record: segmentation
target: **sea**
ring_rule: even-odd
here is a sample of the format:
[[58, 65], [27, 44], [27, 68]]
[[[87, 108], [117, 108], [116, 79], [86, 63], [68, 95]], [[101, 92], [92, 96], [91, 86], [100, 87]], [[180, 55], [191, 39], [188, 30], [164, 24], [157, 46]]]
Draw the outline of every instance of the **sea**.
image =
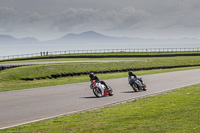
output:
[[14, 45], [0, 45], [0, 56], [1, 58], [4, 56], [18, 55], [27, 54], [37, 53], [46, 52], [62, 51], [75, 50], [94, 50], [113, 49], [142, 49], [161, 48], [200, 48], [200, 44], [198, 43], [188, 43], [180, 44], [176, 43], [178, 44], [71, 44], [73, 45], [65, 44], [34, 44], [18, 45], [20, 44]]

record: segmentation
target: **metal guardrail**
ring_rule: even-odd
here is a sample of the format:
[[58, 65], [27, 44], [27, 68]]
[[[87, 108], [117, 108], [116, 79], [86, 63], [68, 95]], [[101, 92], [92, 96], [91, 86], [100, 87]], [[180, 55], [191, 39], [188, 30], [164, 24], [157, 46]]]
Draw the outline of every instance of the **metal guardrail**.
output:
[[19, 58], [36, 57], [41, 56], [54, 55], [58, 55], [71, 54], [75, 54], [92, 53], [104, 53], [121, 52], [173, 52], [190, 51], [200, 51], [200, 48], [198, 47], [196, 48], [149, 48], [133, 49], [105, 49], [89, 50], [70, 50], [62, 51], [42, 52], [38, 53], [24, 54], [16, 55], [4, 56], [0, 56], [0, 60], [4, 60], [11, 59]]

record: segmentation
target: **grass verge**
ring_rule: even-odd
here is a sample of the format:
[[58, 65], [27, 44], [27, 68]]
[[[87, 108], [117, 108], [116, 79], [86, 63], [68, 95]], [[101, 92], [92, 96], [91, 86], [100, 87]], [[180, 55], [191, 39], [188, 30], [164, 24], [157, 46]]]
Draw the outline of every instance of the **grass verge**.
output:
[[[140, 58], [139, 57], [140, 61], [123, 62], [101, 63], [97, 62], [89, 63], [75, 63], [49, 64], [37, 65], [27, 66], [9, 69], [1, 71], [0, 72], [0, 92], [5, 91], [34, 88], [39, 87], [51, 86], [56, 85], [67, 84], [81, 82], [89, 81], [89, 77], [87, 76], [82, 76], [53, 79], [38, 80], [30, 81], [23, 81], [19, 79], [23, 78], [27, 78], [44, 77], [49, 76], [52, 74], [66, 73], [77, 72], [82, 72], [99, 71], [117, 69], [135, 68], [148, 67], [168, 66], [181, 65], [190, 65], [199, 64], [200, 62], [200, 58], [197, 56], [191, 56], [189, 57], [168, 57], [162, 58], [164, 57], [156, 58]], [[113, 78], [127, 77], [127, 73], [111, 73], [109, 74], [104, 74], [99, 76], [103, 80]], [[147, 74], [171, 71], [178, 70], [189, 69], [187, 68], [180, 68], [182, 69], [162, 70], [145, 71], [146, 73], [144, 74]], [[144, 73], [142, 72], [136, 72], [136, 74], [141, 75]], [[200, 67], [193, 67], [196, 68], [200, 68]], [[193, 68], [188, 68], [191, 69]]]
[[[41, 56], [35, 57], [19, 58], [7, 60], [0, 61], [0, 64], [11, 63], [29, 62], [37, 62], [44, 61], [42, 62], [49, 61], [62, 61], [79, 60], [89, 60], [86, 58], [78, 58], [78, 57], [85, 56], [107, 56], [129, 55], [142, 55], [146, 56], [153, 55], [177, 55], [191, 54], [189, 55], [195, 54], [199, 54], [200, 52], [198, 51], [185, 51], [177, 52], [179, 51], [175, 51], [173, 52], [118, 52], [100, 53], [94, 53], [72, 54], [74, 53], [69, 54], [59, 55], [55, 55]], [[76, 57], [77, 58], [69, 58], [69, 56], [74, 57]], [[95, 58], [95, 60], [100, 59], [101, 61], [101, 58]], [[90, 57], [89, 59], [91, 59]], [[103, 59], [105, 59], [104, 57]], [[38, 59], [35, 59], [36, 58]], [[20, 60], [21, 59], [23, 60]]]
[[[0, 79], [0, 92], [10, 91], [17, 90], [34, 88], [41, 87], [51, 86], [67, 84], [83, 82], [87, 82], [89, 81], [89, 77], [86, 75], [84, 76], [79, 76], [63, 78], [54, 79], [38, 80], [31, 81], [15, 80], [1, 81]], [[145, 75], [159, 73], [175, 71], [187, 70], [192, 69], [199, 69], [200, 67], [187, 67], [189, 68], [184, 68], [166, 69], [151, 70], [143, 71], [139, 71], [135, 72], [135, 74], [140, 75]], [[121, 73], [101, 74], [98, 74], [98, 75], [101, 79], [102, 80], [119, 78], [123, 77], [127, 77], [128, 76], [127, 72], [123, 72]]]
[[112, 133], [121, 132], [148, 133], [150, 132], [167, 133], [188, 132], [199, 133], [200, 131], [200, 85], [197, 85], [165, 93], [157, 96], [149, 97], [144, 98], [123, 104], [107, 107], [101, 109], [79, 113], [47, 120], [42, 121], [7, 129], [0, 131], [2, 133], [10, 133], [21, 132], [19, 133], [27, 132], [31, 133], [40, 132], [44, 133], [59, 132], [82, 132], [89, 133], [87, 132], [101, 133], [108, 132]]
[[79, 72], [101, 71], [106, 70], [120, 69], [133, 68], [143, 68], [165, 66], [189, 65], [191, 65], [200, 64], [200, 58], [196, 56], [192, 56], [193, 57], [175, 57], [155, 58], [143, 58], [143, 59], [139, 61], [119, 62], [111, 62], [105, 63], [101, 62], [83, 63], [70, 63], [54, 64], [50, 64], [36, 65], [20, 67], [2, 71], [0, 73], [0, 80], [4, 81], [7, 80], [18, 80], [22, 78], [27, 78], [42, 77], [49, 76], [52, 74], [66, 73]]

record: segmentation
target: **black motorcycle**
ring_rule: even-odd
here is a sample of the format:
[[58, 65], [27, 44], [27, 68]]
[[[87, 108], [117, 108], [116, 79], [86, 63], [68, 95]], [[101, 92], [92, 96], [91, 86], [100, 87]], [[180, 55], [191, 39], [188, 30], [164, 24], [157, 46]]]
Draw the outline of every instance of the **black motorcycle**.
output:
[[146, 91], [147, 89], [146, 84], [143, 82], [142, 77], [137, 77], [139, 76], [136, 77], [132, 76], [128, 78], [130, 86], [132, 87], [135, 92], [138, 92], [140, 90]]

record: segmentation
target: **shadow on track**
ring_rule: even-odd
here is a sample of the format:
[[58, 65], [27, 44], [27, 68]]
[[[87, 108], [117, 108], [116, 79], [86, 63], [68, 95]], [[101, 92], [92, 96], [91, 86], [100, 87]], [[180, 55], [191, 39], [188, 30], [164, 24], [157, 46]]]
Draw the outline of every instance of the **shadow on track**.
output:
[[123, 91], [125, 92], [120, 92], [123, 93], [137, 93], [134, 91]]
[[142, 92], [144, 91], [140, 90], [137, 92], [133, 91], [129, 91], [121, 92], [122, 93], [137, 93]]
[[79, 97], [82, 98], [90, 99], [95, 98], [99, 98], [95, 96], [90, 96], [88, 97]]

